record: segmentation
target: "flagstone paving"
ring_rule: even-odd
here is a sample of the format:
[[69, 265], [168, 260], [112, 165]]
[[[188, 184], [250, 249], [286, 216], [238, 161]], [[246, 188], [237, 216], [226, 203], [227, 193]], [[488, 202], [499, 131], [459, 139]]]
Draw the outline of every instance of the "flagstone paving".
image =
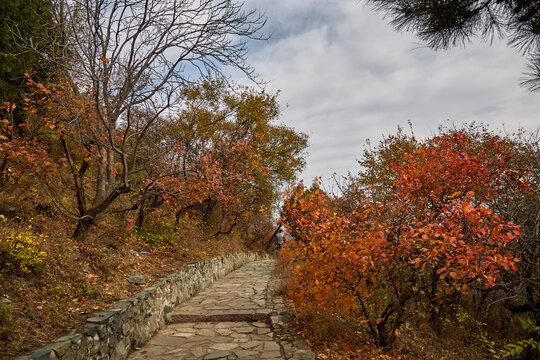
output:
[[223, 359], [229, 360], [268, 359], [296, 359], [311, 360], [315, 358], [308, 345], [302, 340], [297, 338], [293, 330], [288, 327], [288, 314], [281, 298], [277, 293], [279, 282], [273, 274], [274, 260], [264, 260], [250, 263], [220, 279], [185, 302], [181, 304], [168, 315], [168, 319], [171, 324], [161, 330], [141, 349], [131, 354], [128, 360], [164, 359], [216, 360]]

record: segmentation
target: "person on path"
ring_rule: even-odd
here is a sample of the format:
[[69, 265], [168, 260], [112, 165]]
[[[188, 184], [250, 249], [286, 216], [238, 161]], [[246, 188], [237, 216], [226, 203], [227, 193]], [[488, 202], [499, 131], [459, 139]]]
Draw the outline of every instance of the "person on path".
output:
[[284, 242], [285, 234], [285, 230], [282, 228], [280, 228], [278, 232], [275, 236], [274, 240], [275, 244], [275, 248], [277, 251], [281, 250], [282, 247]]

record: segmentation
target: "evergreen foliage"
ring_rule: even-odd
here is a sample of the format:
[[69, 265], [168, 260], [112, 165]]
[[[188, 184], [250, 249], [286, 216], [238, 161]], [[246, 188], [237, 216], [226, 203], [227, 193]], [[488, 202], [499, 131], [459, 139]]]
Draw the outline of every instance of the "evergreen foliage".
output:
[[50, 13], [50, 2], [46, 0], [4, 0], [0, 4], [0, 104], [7, 102], [17, 102], [23, 97], [25, 89], [24, 85], [26, 80], [25, 73], [38, 68], [38, 58], [36, 53], [26, 46], [31, 43], [39, 47], [44, 37], [44, 27], [38, 24], [44, 24]]

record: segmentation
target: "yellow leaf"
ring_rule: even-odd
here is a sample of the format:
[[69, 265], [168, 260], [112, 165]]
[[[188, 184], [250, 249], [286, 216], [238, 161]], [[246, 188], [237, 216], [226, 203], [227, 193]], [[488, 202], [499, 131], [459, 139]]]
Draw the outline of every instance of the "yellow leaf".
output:
[[461, 193], [460, 191], [456, 191], [458, 192], [454, 192], [452, 195], [451, 194], [449, 198], [454, 198], [460, 195]]
[[467, 198], [468, 197], [471, 197], [475, 195], [475, 192], [474, 191], [470, 191], [466, 193]]

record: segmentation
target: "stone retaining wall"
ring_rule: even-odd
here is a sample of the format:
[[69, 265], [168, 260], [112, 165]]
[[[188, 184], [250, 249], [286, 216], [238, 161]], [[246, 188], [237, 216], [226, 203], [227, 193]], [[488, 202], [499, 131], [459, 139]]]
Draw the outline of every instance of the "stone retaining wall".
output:
[[87, 319], [87, 324], [82, 332], [62, 337], [27, 356], [16, 358], [20, 360], [32, 359], [37, 360], [59, 359], [68, 360], [89, 359], [96, 360], [110, 360], [125, 359], [131, 350], [142, 345], [154, 335], [156, 331], [164, 326], [166, 321], [166, 315], [179, 303], [193, 296], [195, 292], [208, 285], [218, 278], [223, 276], [248, 262], [265, 258], [267, 255], [256, 254], [236, 253], [186, 265], [179, 271], [161, 279], [156, 283], [133, 296], [119, 301], [111, 309], [93, 314], [91, 318]]

